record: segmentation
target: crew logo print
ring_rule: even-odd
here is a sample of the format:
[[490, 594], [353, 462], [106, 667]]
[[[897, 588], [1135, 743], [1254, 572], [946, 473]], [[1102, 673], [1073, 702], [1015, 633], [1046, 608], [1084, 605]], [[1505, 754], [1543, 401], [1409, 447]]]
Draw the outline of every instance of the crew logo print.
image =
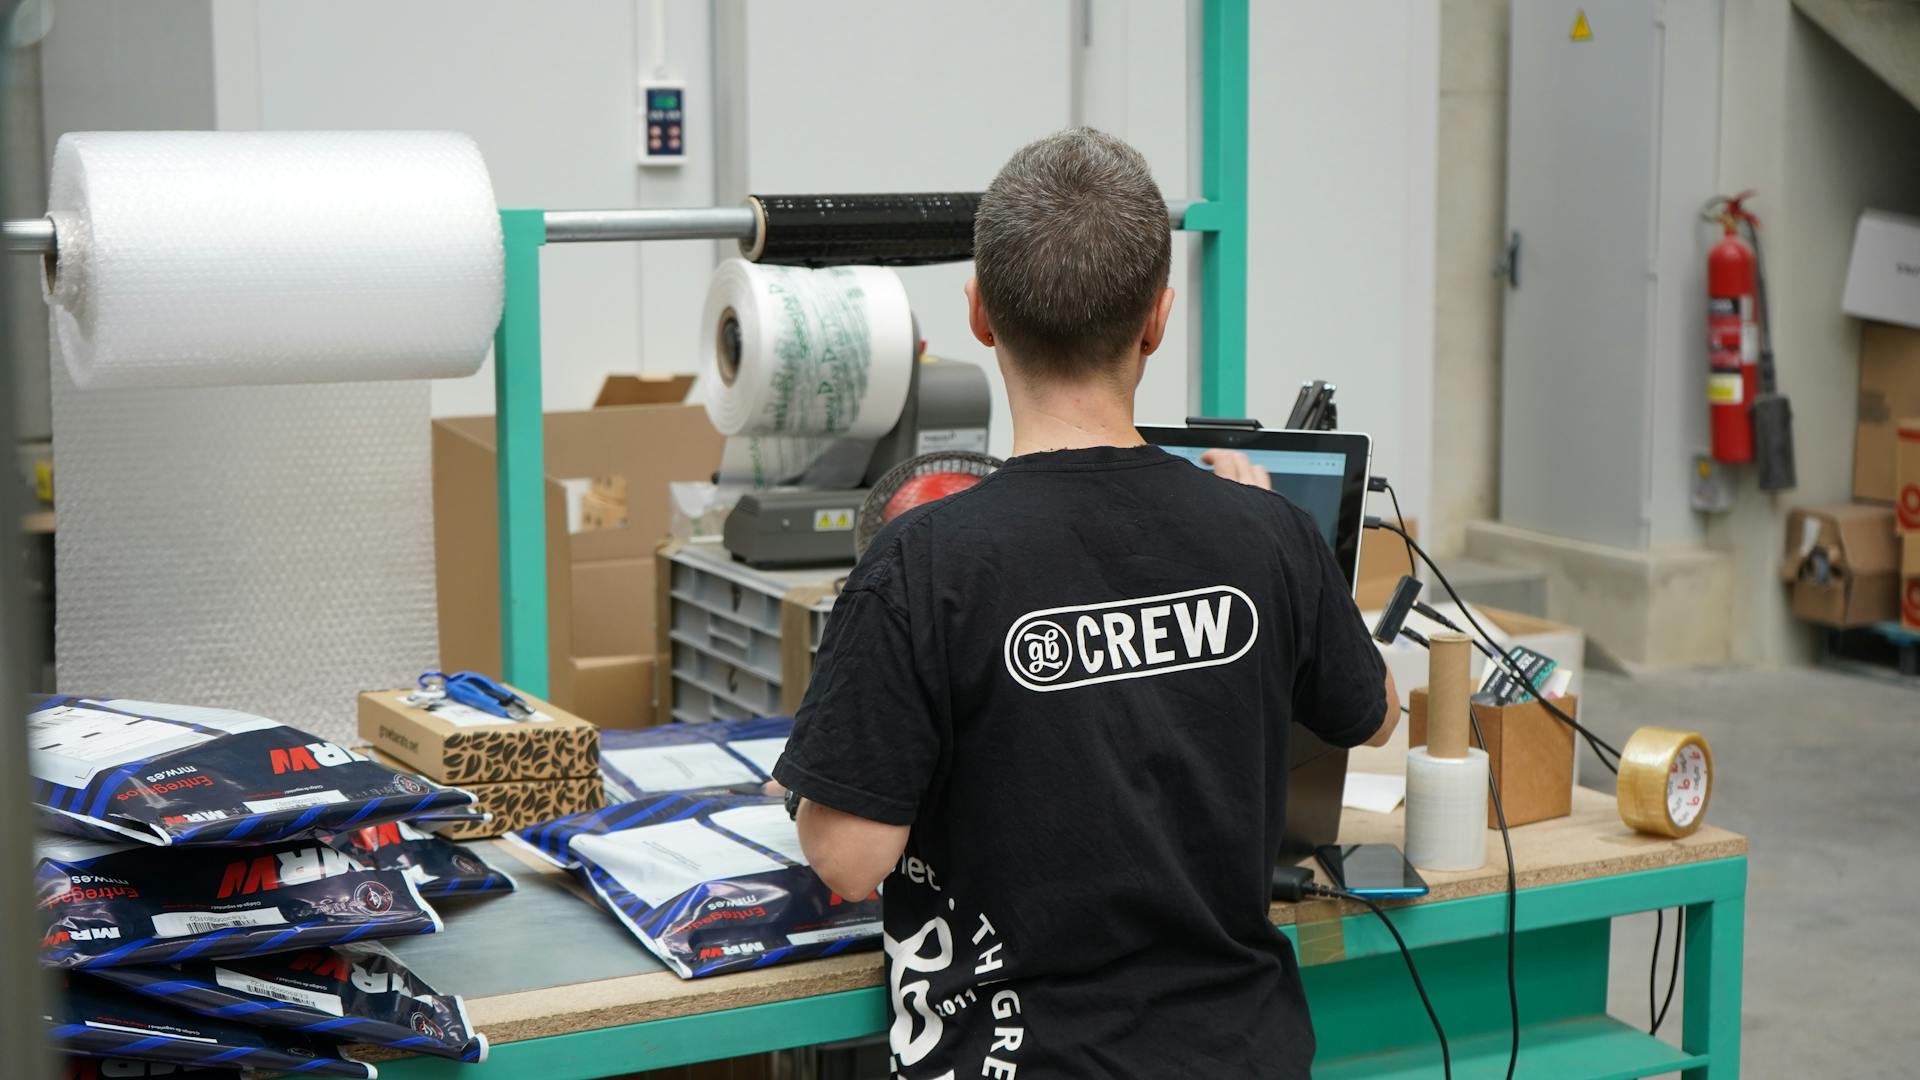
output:
[[1004, 640], [1004, 659], [1009, 674], [1028, 690], [1047, 692], [1228, 664], [1244, 656], [1258, 639], [1259, 615], [1248, 595], [1233, 586], [1221, 585], [1175, 593], [1030, 612], [1015, 621]]

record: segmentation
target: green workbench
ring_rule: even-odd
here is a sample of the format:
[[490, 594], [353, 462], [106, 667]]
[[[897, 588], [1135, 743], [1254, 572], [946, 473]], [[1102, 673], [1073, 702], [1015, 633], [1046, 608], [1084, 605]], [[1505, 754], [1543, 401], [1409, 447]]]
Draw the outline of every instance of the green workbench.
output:
[[[600, 1077], [879, 1034], [887, 1018], [879, 955], [873, 952], [686, 982], [665, 971], [607, 915], [587, 906], [564, 874], [516, 861], [507, 845], [488, 844], [485, 854], [514, 872], [522, 888], [511, 896], [446, 907], [447, 933], [403, 942], [397, 949], [431, 984], [467, 995], [472, 1020], [495, 1044], [486, 1065], [418, 1058], [380, 1062], [383, 1080]], [[1517, 967], [1522, 1011], [1521, 1078], [1628, 1078], [1682, 1070], [1690, 1080], [1738, 1076], [1746, 841], [1711, 825], [1678, 842], [1634, 834], [1619, 822], [1612, 799], [1581, 789], [1570, 816], [1512, 830], [1519, 879]], [[1432, 1030], [1389, 935], [1369, 913], [1330, 902], [1274, 906], [1273, 916], [1299, 949], [1319, 1043], [1315, 1077], [1391, 1080], [1442, 1075]], [[1457, 1078], [1504, 1076], [1509, 1040], [1505, 969], [1505, 863], [1495, 836], [1489, 866], [1466, 874], [1430, 873], [1431, 895], [1389, 911], [1411, 948], [1449, 1034]], [[1688, 908], [1681, 1048], [1653, 1038], [1606, 1014], [1611, 918], [1678, 905]], [[1401, 817], [1348, 810], [1342, 842], [1401, 841]]]

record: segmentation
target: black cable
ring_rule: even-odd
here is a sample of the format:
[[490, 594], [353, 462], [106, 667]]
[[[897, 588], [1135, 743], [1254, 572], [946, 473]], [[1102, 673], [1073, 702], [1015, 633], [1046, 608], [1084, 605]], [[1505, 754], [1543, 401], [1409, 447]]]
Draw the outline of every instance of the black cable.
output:
[[[1490, 645], [1499, 656], [1501, 665], [1515, 677], [1521, 686], [1532, 687], [1531, 681], [1511, 658], [1499, 650], [1491, 634], [1485, 630], [1431, 557], [1402, 529], [1377, 517], [1367, 517], [1366, 527], [1386, 529], [1401, 536], [1429, 569], [1442, 587], [1460, 608], [1463, 615], [1476, 633]], [[1533, 697], [1553, 715], [1581, 735], [1605, 767], [1617, 774], [1620, 752], [1598, 735], [1576, 721], [1549, 699], [1537, 693]]]
[[[1517, 930], [1517, 877], [1509, 830], [1497, 785], [1490, 770], [1488, 780], [1488, 787], [1502, 839], [1507, 869], [1507, 977], [1511, 1023], [1511, 1045], [1506, 1080], [1514, 1080], [1520, 1039], [1520, 1026], [1516, 970]], [[1473, 705], [1469, 700], [1468, 709], [1474, 735], [1484, 753], [1487, 745]]]
[[[1650, 1035], [1657, 1035], [1670, 1009], [1677, 985], [1683, 951], [1685, 930], [1685, 907], [1677, 909], [1677, 923], [1675, 944], [1670, 969], [1669, 981], [1664, 1000], [1659, 1009], [1651, 1018]], [[1657, 969], [1659, 941], [1659, 922], [1657, 921], [1656, 937], [1652, 960], [1650, 964], [1649, 1002], [1651, 1011], [1654, 973]], [[1663, 919], [1663, 912], [1657, 912], [1657, 920]]]
[[1664, 930], [1664, 909], [1655, 909], [1656, 925], [1649, 967], [1648, 995], [1650, 1035], [1657, 1034], [1659, 1022], [1657, 979], [1659, 952]]
[[[1404, 531], [1405, 519], [1397, 500], [1397, 496], [1391, 484], [1383, 478], [1379, 482], [1384, 491], [1388, 494], [1392, 504], [1395, 518]], [[1402, 530], [1402, 539], [1406, 540], [1409, 568], [1408, 573], [1413, 574], [1418, 566], [1411, 541]]]
[[1370, 898], [1361, 894], [1308, 882], [1303, 887], [1303, 894], [1354, 901], [1363, 904], [1383, 923], [1395, 941], [1401, 953], [1413, 984], [1430, 1019], [1438, 1040], [1443, 1061], [1443, 1076], [1451, 1080], [1450, 1048], [1440, 1020], [1418, 972], [1408, 947], [1397, 928], [1382, 909]]

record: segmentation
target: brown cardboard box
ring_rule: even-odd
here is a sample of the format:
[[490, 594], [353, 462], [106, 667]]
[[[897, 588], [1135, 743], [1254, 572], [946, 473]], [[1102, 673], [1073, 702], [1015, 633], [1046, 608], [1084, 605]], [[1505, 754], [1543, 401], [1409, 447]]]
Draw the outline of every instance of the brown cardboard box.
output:
[[1781, 576], [1792, 588], [1791, 610], [1801, 620], [1838, 628], [1857, 627], [1895, 618], [1898, 612], [1899, 550], [1890, 507], [1853, 503], [1792, 510], [1787, 520]]
[[[1547, 711], [1537, 700], [1506, 706], [1474, 705], [1474, 710], [1486, 742], [1490, 768], [1509, 827], [1570, 815], [1576, 735], [1570, 727]], [[1409, 694], [1409, 746], [1426, 745], [1428, 690], [1422, 686]], [[1554, 705], [1577, 719], [1578, 698], [1571, 695], [1554, 700]], [[1498, 828], [1498, 818], [1489, 802], [1487, 827]]]
[[[691, 380], [624, 377], [610, 378], [601, 393], [602, 406], [583, 412], [546, 414], [545, 425], [549, 625], [549, 697], [565, 708], [578, 708], [572, 657], [596, 655], [575, 645], [574, 567], [600, 562], [647, 559], [669, 528], [668, 482], [709, 479], [719, 463], [723, 442], [700, 406], [680, 404]], [[442, 668], [500, 674], [496, 463], [494, 423], [491, 417], [440, 419], [433, 424], [435, 540]], [[595, 477], [624, 484], [629, 496], [623, 525], [568, 534], [562, 479]], [[638, 592], [623, 613], [633, 624], [621, 635], [644, 643], [624, 653], [647, 653], [652, 647], [652, 575], [640, 574]], [[602, 628], [616, 615], [601, 610], [585, 616]]]
[[653, 655], [573, 657], [571, 661], [577, 706], [576, 711], [600, 728], [629, 730], [653, 726], [656, 721], [653, 680], [655, 662]]
[[1853, 488], [1854, 499], [1891, 503], [1894, 497], [1896, 424], [1903, 418], [1920, 417], [1920, 329], [1867, 321], [1862, 327]]
[[[476, 799], [475, 808], [492, 815], [488, 821], [438, 823], [433, 830], [448, 839], [463, 840], [496, 836], [573, 813], [600, 808], [606, 804], [600, 774], [593, 776], [540, 780], [461, 784], [461, 789], [470, 792]], [[416, 772], [411, 766], [368, 745], [359, 749], [381, 764], [399, 771]]]
[[654, 566], [649, 558], [634, 558], [575, 563], [571, 572], [572, 635], [570, 648], [574, 656], [621, 656], [649, 654], [653, 649]]
[[548, 721], [511, 721], [465, 726], [404, 702], [411, 690], [361, 692], [358, 699], [358, 729], [360, 736], [389, 756], [397, 758], [429, 778], [449, 784], [586, 777], [598, 774], [598, 730], [594, 725], [547, 702], [522, 694], [530, 707], [553, 718]]
[[1906, 629], [1920, 631], [1920, 533], [1910, 533], [1902, 537], [1902, 550], [1900, 592], [1900, 615], [1902, 624]]
[[[1400, 536], [1384, 529], [1362, 529], [1355, 596], [1359, 608], [1364, 611], [1373, 611], [1385, 608], [1401, 578], [1415, 572], [1406, 544]], [[1418, 538], [1417, 519], [1407, 517], [1404, 530], [1417, 542]]]
[[1920, 418], [1902, 420], [1897, 426], [1894, 468], [1896, 493], [1894, 499], [1895, 525], [1898, 532], [1905, 534], [1920, 533]]

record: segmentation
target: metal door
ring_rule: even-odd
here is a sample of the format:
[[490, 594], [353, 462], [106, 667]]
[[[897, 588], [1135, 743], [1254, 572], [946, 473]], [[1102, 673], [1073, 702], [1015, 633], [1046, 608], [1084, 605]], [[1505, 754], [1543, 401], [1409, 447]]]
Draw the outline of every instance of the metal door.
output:
[[1658, 0], [1528, 0], [1512, 4], [1506, 201], [1511, 250], [1504, 325], [1500, 514], [1508, 524], [1575, 539], [1634, 549], [1648, 544], [1649, 430], [1656, 146], [1658, 141], [1661, 57]]

